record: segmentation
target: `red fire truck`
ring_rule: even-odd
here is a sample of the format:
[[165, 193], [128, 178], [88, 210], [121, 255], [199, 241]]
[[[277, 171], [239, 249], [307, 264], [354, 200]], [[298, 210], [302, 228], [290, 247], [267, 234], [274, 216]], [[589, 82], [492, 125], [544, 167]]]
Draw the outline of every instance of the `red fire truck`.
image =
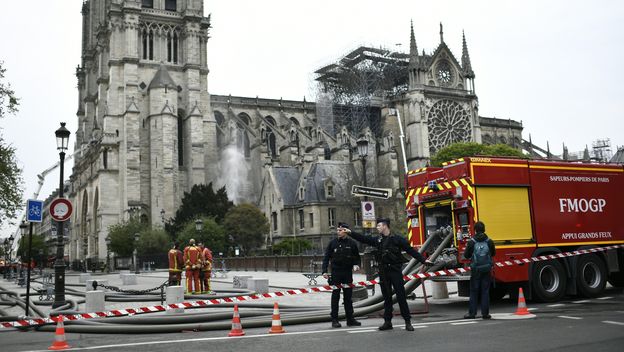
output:
[[[505, 261], [624, 243], [624, 193], [624, 165], [596, 164], [486, 157], [469, 157], [447, 162], [441, 167], [428, 167], [408, 172], [406, 179], [407, 189], [408, 236], [412, 245], [419, 246], [439, 228], [453, 230], [454, 238], [447, 251], [447, 257], [456, 258], [451, 266], [466, 266], [467, 261], [463, 259], [463, 252], [474, 231], [473, 226], [476, 221], [484, 221], [487, 235], [496, 243], [495, 261]], [[618, 248], [595, 253], [494, 269], [494, 282], [491, 294], [493, 299], [501, 298], [507, 293], [517, 293], [517, 286], [525, 287], [525, 294], [534, 299], [547, 302], [560, 300], [565, 294], [579, 294], [591, 297], [603, 291], [607, 281], [618, 287], [624, 286], [624, 249]], [[457, 278], [460, 296], [470, 292], [465, 278]]]

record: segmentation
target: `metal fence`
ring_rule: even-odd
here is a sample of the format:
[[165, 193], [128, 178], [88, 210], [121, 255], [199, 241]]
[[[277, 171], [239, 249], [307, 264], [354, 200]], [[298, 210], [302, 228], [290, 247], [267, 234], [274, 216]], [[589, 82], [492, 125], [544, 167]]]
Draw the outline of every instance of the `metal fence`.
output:
[[246, 271], [260, 271], [305, 272], [320, 272], [321, 268], [320, 264], [323, 259], [323, 255], [300, 255], [296, 256], [266, 256], [244, 257], [224, 257], [226, 258], [214, 257], [213, 270], [218, 270], [223, 269], [223, 262], [227, 270]]

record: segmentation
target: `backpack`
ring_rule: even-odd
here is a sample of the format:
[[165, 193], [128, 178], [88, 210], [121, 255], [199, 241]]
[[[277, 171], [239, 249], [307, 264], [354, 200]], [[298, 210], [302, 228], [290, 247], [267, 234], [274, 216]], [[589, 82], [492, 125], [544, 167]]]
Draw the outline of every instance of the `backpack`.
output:
[[470, 266], [472, 272], [481, 274], [484, 273], [489, 273], [492, 269], [492, 261], [487, 240], [478, 242], [476, 240], [472, 239], [474, 242], [474, 248]]

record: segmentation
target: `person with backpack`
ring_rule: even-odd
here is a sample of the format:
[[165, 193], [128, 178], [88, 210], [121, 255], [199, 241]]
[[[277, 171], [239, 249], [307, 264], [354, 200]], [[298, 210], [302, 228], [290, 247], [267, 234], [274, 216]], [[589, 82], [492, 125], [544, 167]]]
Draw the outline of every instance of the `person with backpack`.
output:
[[464, 258], [471, 261], [470, 266], [471, 271], [470, 288], [469, 311], [464, 317], [466, 319], [475, 319], [477, 310], [477, 304], [480, 298], [481, 306], [482, 319], [491, 319], [489, 312], [489, 291], [491, 283], [491, 273], [493, 265], [492, 257], [495, 255], [495, 246], [493, 242], [485, 233], [485, 224], [479, 220], [474, 226], [475, 235], [468, 241], [466, 249], [464, 253]]
[[377, 329], [382, 330], [388, 330], [393, 329], [391, 320], [393, 315], [393, 294], [392, 290], [394, 289], [401, 314], [405, 321], [405, 330], [410, 331], [414, 331], [411, 321], [411, 316], [407, 302], [402, 271], [402, 266], [407, 260], [402, 253], [403, 250], [419, 262], [427, 266], [434, 265], [431, 261], [427, 260], [417, 251], [411, 246], [405, 238], [399, 235], [391, 234], [390, 227], [390, 220], [387, 218], [381, 218], [377, 220], [377, 230], [380, 236], [367, 236], [352, 232], [348, 228], [346, 231], [350, 237], [358, 241], [369, 245], [375, 247], [377, 251], [376, 260], [379, 264], [379, 271], [380, 285], [384, 302], [384, 323]]

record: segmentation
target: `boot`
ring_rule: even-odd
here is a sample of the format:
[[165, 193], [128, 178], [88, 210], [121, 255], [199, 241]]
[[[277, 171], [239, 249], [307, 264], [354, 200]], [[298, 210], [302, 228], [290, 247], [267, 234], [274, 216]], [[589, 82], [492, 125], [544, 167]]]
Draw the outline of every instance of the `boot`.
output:
[[360, 326], [362, 325], [361, 322], [360, 322], [353, 318], [349, 318], [351, 319], [347, 319], [347, 326]]
[[332, 327], [335, 328], [340, 328], [342, 326], [338, 320], [339, 319], [332, 319]]
[[410, 321], [406, 321], [405, 324], [405, 330], [408, 331], [414, 331], [414, 327], [412, 325]]
[[389, 321], [385, 321], [382, 325], [378, 327], [378, 330], [382, 330], [381, 331], [393, 329], [392, 323]]

